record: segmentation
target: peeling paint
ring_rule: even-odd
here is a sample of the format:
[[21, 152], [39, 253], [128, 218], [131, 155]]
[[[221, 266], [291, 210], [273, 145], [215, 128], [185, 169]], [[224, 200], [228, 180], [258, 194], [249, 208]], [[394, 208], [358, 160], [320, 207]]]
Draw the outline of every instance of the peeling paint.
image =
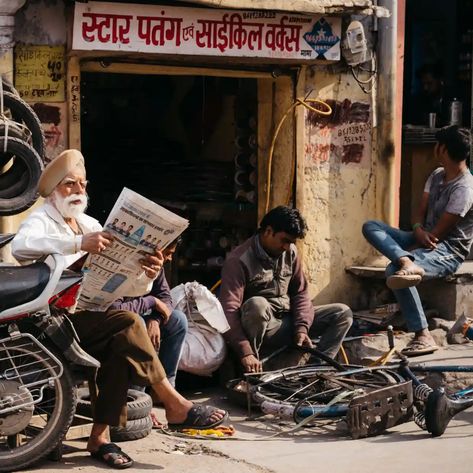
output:
[[[371, 152], [371, 103], [351, 77], [346, 73], [335, 74], [319, 68], [315, 68], [306, 75], [306, 89], [316, 88], [319, 92], [317, 97], [329, 103], [335, 111], [332, 117], [325, 118], [306, 112], [304, 191], [304, 205], [302, 210], [307, 220], [310, 231], [304, 241], [304, 267], [315, 303], [320, 304], [338, 301], [357, 307], [361, 294], [359, 281], [345, 272], [345, 268], [363, 260], [374, 252], [361, 235], [361, 227], [364, 221], [374, 217], [376, 208], [376, 195], [372, 177], [376, 157]], [[344, 137], [362, 136], [367, 139], [361, 143], [344, 142]], [[360, 150], [359, 144], [363, 145], [363, 157]]]

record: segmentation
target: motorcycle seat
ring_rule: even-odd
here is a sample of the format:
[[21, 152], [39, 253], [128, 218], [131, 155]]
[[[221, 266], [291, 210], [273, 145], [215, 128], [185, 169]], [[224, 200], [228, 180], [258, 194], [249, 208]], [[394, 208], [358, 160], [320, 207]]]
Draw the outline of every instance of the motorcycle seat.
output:
[[45, 262], [38, 262], [25, 266], [0, 266], [0, 312], [31, 301], [37, 298], [45, 288], [50, 278], [50, 268]]

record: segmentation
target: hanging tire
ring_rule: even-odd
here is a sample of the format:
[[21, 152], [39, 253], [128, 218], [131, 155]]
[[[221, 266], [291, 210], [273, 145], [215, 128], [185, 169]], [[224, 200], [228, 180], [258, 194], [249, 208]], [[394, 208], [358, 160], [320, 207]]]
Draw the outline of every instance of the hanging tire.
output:
[[144, 438], [150, 434], [152, 430], [152, 421], [149, 413], [147, 416], [139, 419], [132, 420], [128, 420], [125, 427], [110, 427], [110, 437], [112, 442], [121, 442], [137, 440]]
[[[127, 421], [149, 417], [152, 409], [152, 400], [150, 396], [144, 392], [139, 391], [137, 390], [129, 389], [127, 396]], [[77, 407], [76, 412], [81, 415], [92, 418], [92, 409], [89, 390], [88, 388], [81, 388], [78, 390], [77, 401]]]
[[43, 164], [35, 149], [20, 139], [0, 137], [0, 156], [5, 155], [14, 161], [11, 167], [5, 172], [0, 175], [0, 216], [7, 216], [17, 214], [29, 208], [38, 199], [37, 186], [39, 178], [43, 169]]
[[44, 162], [45, 156], [45, 138], [41, 123], [38, 117], [32, 108], [18, 96], [10, 92], [4, 92], [3, 97], [3, 101], [4, 113], [16, 122], [25, 125], [30, 130], [32, 137], [32, 143], [34, 148]]
[[[28, 143], [28, 144], [32, 145], [31, 133], [18, 125], [16, 122], [10, 121], [6, 124], [4, 121], [0, 121], [0, 137], [4, 137], [6, 136], [10, 137], [17, 138]], [[0, 155], [0, 168], [6, 165], [10, 159], [7, 155]]]
[[9, 92], [19, 96], [19, 92], [18, 91], [14, 86], [12, 82], [8, 80], [5, 76], [2, 76], [2, 87], [3, 92]]

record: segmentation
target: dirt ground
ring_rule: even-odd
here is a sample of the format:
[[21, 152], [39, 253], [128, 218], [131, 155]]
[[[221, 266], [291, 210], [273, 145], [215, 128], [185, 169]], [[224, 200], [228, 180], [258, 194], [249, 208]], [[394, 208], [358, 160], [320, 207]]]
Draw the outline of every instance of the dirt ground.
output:
[[[225, 392], [216, 390], [192, 394], [191, 398], [197, 401], [207, 401], [230, 410], [231, 417], [230, 422], [236, 429], [236, 436], [230, 440], [199, 440], [170, 436], [155, 430], [147, 437], [139, 441], [120, 443], [121, 447], [136, 461], [130, 472], [161, 471], [168, 473], [190, 472], [195, 473], [304, 473], [314, 471], [329, 471], [333, 473], [360, 473], [378, 469], [386, 473], [398, 473], [404, 471], [411, 473], [444, 473], [448, 471], [456, 473], [471, 473], [472, 469], [468, 454], [471, 449], [473, 434], [473, 407], [458, 415], [451, 423], [443, 437], [434, 438], [411, 422], [393, 428], [384, 434], [366, 439], [353, 440], [348, 436], [345, 421], [319, 421], [316, 426], [293, 432], [287, 432], [296, 425], [291, 421], [282, 422], [267, 416], [248, 419], [246, 411], [229, 403]], [[63, 458], [60, 462], [44, 461], [28, 471], [50, 471], [65, 473], [76, 470], [86, 472], [111, 471], [108, 467], [92, 459], [85, 451], [86, 440], [67, 441]], [[456, 346], [437, 352], [435, 360], [444, 364], [473, 364], [473, 344], [468, 346]], [[159, 418], [164, 421], [163, 409], [156, 409]], [[420, 357], [416, 361], [428, 361], [433, 357]], [[276, 433], [281, 435], [268, 438]]]

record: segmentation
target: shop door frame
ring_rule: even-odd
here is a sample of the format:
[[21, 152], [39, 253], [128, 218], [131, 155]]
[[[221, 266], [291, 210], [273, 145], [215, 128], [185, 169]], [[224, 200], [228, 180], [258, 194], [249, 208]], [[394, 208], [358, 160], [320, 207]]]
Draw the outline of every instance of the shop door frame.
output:
[[[106, 62], [96, 58], [72, 56], [68, 60], [67, 77], [68, 91], [67, 95], [68, 109], [68, 139], [70, 148], [81, 149], [81, 131], [80, 94], [81, 72], [150, 75], [185, 75], [242, 78], [257, 80], [258, 136], [258, 175], [257, 194], [258, 208], [257, 215], [258, 221], [264, 216], [268, 189], [268, 161], [272, 138], [279, 121], [298, 96], [302, 96], [304, 92], [305, 65], [290, 73], [275, 76], [273, 72], [250, 70], [228, 69], [193, 66], [174, 66], [136, 63], [130, 62]], [[286, 120], [278, 136], [274, 149], [271, 171], [270, 206], [293, 204], [303, 211], [304, 141], [304, 115], [302, 107], [296, 107], [294, 114]]]

